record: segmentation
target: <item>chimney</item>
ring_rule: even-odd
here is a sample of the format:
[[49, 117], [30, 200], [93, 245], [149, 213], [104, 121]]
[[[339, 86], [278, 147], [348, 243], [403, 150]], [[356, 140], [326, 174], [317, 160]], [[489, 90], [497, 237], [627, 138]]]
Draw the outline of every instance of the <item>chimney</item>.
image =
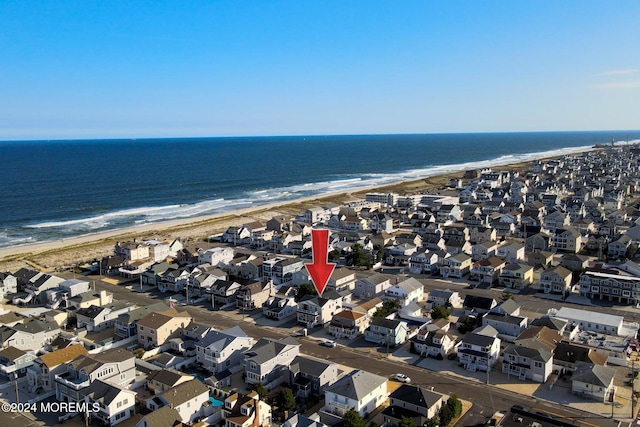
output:
[[107, 294], [106, 290], [101, 290], [99, 295], [100, 301], [100, 305], [103, 306], [107, 304], [108, 303]]

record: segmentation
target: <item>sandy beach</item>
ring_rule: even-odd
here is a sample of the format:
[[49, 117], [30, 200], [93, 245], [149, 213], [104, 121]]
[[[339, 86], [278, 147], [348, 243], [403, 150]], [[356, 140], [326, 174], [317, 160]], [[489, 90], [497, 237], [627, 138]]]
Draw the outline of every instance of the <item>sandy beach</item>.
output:
[[[358, 188], [357, 192], [340, 192], [324, 194], [319, 196], [295, 200], [284, 204], [276, 203], [243, 209], [219, 214], [193, 218], [167, 221], [133, 227], [90, 234], [72, 238], [0, 249], [0, 271], [14, 271], [23, 267], [37, 268], [43, 271], [53, 271], [88, 262], [112, 254], [114, 244], [118, 241], [124, 241], [134, 239], [149, 239], [172, 240], [178, 238], [186, 242], [200, 241], [211, 235], [223, 232], [230, 226], [255, 221], [266, 221], [277, 215], [295, 216], [308, 208], [328, 203], [340, 204], [354, 200], [363, 199], [366, 192], [395, 192], [402, 195], [439, 192], [447, 191], [447, 186], [451, 178], [462, 178], [464, 171], [434, 176], [415, 180], [405, 181], [378, 187]], [[501, 170], [526, 170], [532, 162], [525, 162], [499, 166]]]

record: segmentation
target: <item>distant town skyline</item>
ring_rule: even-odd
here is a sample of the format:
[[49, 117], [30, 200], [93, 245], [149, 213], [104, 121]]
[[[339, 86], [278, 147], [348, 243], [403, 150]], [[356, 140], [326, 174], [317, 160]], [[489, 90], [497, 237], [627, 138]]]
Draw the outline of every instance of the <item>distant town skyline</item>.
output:
[[640, 81], [639, 25], [640, 3], [632, 1], [448, 2], [233, 1], [46, 2], [25, 0], [0, 2], [0, 140], [352, 134], [391, 134], [638, 129]]

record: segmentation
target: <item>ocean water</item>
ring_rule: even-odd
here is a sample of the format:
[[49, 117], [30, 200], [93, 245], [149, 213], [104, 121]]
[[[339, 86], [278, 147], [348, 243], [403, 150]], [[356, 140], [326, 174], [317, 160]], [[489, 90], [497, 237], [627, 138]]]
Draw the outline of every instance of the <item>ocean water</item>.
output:
[[190, 218], [343, 190], [351, 190], [454, 171], [505, 164], [550, 155], [558, 155], [610, 141], [613, 134], [622, 140], [640, 140], [640, 131], [595, 132], [494, 133], [462, 134], [328, 136], [156, 139], [132, 140], [36, 141], [0, 141], [0, 248], [64, 238], [172, 219]]

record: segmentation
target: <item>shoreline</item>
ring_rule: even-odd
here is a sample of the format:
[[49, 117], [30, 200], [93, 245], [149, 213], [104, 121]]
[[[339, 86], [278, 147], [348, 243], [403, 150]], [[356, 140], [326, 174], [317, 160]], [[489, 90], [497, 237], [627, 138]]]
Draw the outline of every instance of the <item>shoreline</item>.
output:
[[[150, 239], [154, 238], [170, 240], [180, 238], [189, 241], [203, 241], [207, 236], [223, 232], [230, 226], [258, 220], [265, 222], [275, 215], [295, 216], [306, 208], [327, 203], [342, 203], [363, 198], [366, 192], [396, 192], [402, 194], [426, 193], [446, 190], [450, 179], [463, 177], [465, 171], [475, 169], [471, 168], [446, 173], [430, 175], [420, 178], [367, 187], [356, 188], [351, 191], [339, 190], [284, 202], [276, 202], [197, 217], [162, 221], [156, 223], [133, 226], [51, 241], [0, 248], [0, 272], [21, 266], [38, 267], [45, 271], [99, 258], [112, 253], [113, 244], [118, 241], [136, 238]], [[593, 146], [589, 149], [582, 148], [559, 155], [537, 158], [515, 163], [497, 163], [492, 167], [500, 167], [506, 170], [523, 169], [535, 161], [555, 159], [563, 155], [578, 154], [596, 150]]]

